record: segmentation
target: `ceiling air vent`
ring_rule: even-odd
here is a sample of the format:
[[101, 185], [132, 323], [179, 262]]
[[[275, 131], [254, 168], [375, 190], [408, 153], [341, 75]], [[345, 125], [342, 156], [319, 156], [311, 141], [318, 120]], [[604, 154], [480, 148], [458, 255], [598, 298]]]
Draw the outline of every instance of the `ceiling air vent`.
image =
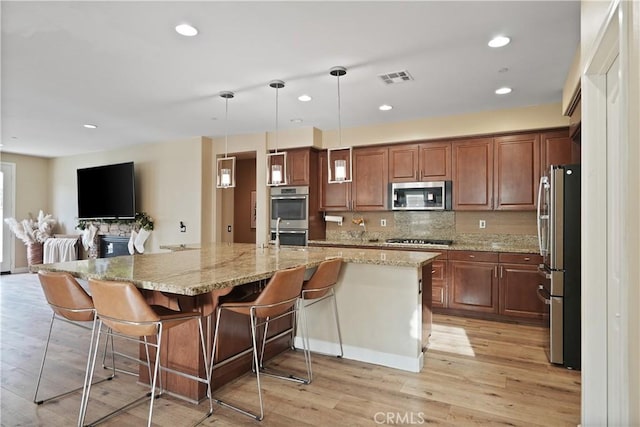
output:
[[398, 71], [379, 75], [379, 78], [386, 84], [392, 84], [401, 83], [414, 80], [407, 70]]

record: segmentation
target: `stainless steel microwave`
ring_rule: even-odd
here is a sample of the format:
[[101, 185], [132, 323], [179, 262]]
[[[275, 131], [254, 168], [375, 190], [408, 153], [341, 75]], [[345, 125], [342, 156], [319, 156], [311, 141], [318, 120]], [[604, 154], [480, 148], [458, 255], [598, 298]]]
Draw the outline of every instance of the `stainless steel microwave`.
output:
[[452, 206], [452, 181], [435, 181], [432, 182], [391, 183], [390, 187], [390, 192], [391, 210], [451, 210]]

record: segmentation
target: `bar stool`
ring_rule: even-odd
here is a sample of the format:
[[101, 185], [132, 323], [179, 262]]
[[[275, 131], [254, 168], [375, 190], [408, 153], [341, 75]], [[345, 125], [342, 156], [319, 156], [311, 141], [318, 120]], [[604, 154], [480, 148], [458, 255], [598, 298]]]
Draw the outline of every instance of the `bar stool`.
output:
[[[216, 311], [216, 321], [211, 362], [211, 368], [209, 372], [213, 372], [220, 328], [221, 311], [226, 310], [250, 317], [252, 342], [253, 365], [257, 383], [260, 411], [258, 415], [218, 399], [213, 399], [219, 404], [234, 410], [259, 421], [264, 418], [264, 411], [260, 377], [261, 373], [278, 378], [305, 384], [309, 384], [310, 380], [291, 375], [287, 376], [266, 372], [263, 367], [262, 360], [269, 322], [291, 315], [296, 316], [305, 272], [305, 266], [277, 271], [254, 301], [231, 301], [220, 304]], [[257, 327], [265, 326], [260, 355], [258, 351]], [[310, 361], [308, 352], [305, 346], [305, 364], [310, 377]]]
[[[336, 325], [339, 341], [340, 351], [337, 357], [343, 357], [343, 349], [341, 333], [334, 287], [337, 282], [338, 278], [343, 262], [341, 258], [336, 258], [323, 261], [320, 263], [310, 279], [304, 282], [301, 294], [300, 309], [304, 322], [304, 335], [307, 341], [305, 348], [310, 349], [306, 311], [308, 307], [329, 298], [332, 298]], [[312, 374], [310, 368], [310, 380]]]
[[[102, 332], [108, 336], [120, 336], [144, 345], [147, 361], [143, 362], [148, 366], [151, 392], [91, 423], [93, 425], [97, 424], [150, 398], [147, 426], [151, 426], [154, 400], [162, 394], [162, 389], [156, 395], [156, 386], [160, 369], [206, 384], [209, 403], [209, 410], [197, 424], [213, 414], [213, 402], [211, 396], [210, 377], [201, 314], [197, 312], [189, 312], [175, 311], [161, 306], [149, 305], [140, 292], [132, 283], [90, 279], [89, 284], [97, 314], [98, 325], [91, 364], [88, 368], [88, 384], [83, 394], [82, 410], [79, 425], [83, 425], [90, 397], [91, 385], [97, 354], [97, 349]], [[163, 332], [191, 320], [198, 321], [206, 378], [202, 378], [160, 366]], [[155, 347], [154, 363], [151, 363], [149, 347]], [[147, 337], [155, 337], [155, 343], [149, 341]], [[103, 331], [103, 324], [108, 328]]]
[[[54, 323], [57, 320], [91, 331], [87, 360], [88, 368], [91, 356], [96, 323], [96, 313], [91, 296], [85, 291], [75, 278], [68, 273], [58, 272], [50, 272], [42, 270], [38, 272], [38, 277], [46, 299], [53, 312], [51, 319], [47, 338], [34, 394], [33, 402], [39, 405], [70, 394], [85, 388], [87, 383], [86, 370], [83, 386], [56, 395], [42, 400], [38, 400], [38, 392], [46, 360]], [[112, 358], [111, 375], [95, 382], [94, 384], [111, 379], [115, 376], [116, 370], [113, 350], [112, 346]], [[93, 321], [92, 328], [84, 324]]]

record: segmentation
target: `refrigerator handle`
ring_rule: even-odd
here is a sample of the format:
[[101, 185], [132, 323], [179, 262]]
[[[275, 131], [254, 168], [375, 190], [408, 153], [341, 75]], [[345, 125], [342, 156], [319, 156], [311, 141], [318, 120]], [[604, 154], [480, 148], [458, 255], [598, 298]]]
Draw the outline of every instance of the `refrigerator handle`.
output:
[[542, 256], [546, 255], [543, 252], [542, 232], [541, 227], [541, 210], [543, 191], [544, 185], [547, 178], [544, 176], [540, 178], [538, 191], [537, 212], [537, 230], [539, 247], [540, 255]]
[[544, 289], [543, 285], [539, 285], [539, 286], [536, 293], [537, 293], [538, 298], [545, 304], [550, 306], [551, 302], [550, 296], [546, 290]]

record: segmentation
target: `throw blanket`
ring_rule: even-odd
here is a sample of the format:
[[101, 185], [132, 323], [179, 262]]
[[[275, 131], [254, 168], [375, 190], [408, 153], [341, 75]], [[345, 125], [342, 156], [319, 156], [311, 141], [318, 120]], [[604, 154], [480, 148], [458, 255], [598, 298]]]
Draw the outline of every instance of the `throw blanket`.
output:
[[76, 245], [79, 239], [75, 238], [48, 238], [44, 244], [43, 264], [77, 260], [77, 256]]

